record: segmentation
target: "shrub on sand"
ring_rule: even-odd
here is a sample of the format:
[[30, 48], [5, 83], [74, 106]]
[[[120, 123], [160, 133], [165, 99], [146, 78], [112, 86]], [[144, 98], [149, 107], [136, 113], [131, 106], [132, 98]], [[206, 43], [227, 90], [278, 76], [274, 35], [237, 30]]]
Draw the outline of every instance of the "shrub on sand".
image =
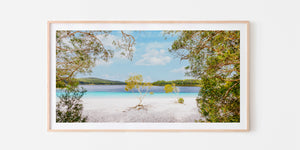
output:
[[183, 98], [179, 98], [178, 101], [178, 103], [183, 104], [184, 103], [184, 99]]

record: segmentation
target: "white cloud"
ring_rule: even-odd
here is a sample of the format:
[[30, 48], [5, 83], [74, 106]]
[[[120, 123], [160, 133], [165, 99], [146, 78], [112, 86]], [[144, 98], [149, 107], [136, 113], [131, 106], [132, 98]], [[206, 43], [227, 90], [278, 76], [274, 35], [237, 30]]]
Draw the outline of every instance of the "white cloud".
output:
[[170, 57], [165, 54], [165, 50], [162, 49], [158, 51], [158, 50], [153, 49], [151, 50], [147, 50], [146, 54], [142, 55], [143, 58], [137, 61], [136, 64], [137, 65], [165, 65], [171, 61], [171, 57]]
[[146, 50], [156, 49], [160, 49], [164, 48], [169, 47], [171, 46], [172, 42], [152, 42], [150, 43], [140, 43], [139, 45], [146, 48]]
[[181, 68], [174, 69], [169, 72], [180, 73], [185, 73], [187, 70], [186, 71], [185, 67], [181, 67]]

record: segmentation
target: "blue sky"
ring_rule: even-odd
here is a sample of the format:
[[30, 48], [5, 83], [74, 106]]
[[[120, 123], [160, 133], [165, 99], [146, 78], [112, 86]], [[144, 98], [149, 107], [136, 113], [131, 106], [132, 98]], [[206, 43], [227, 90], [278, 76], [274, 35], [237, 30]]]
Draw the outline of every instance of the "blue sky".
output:
[[[185, 61], [181, 61], [170, 53], [168, 51], [172, 43], [177, 37], [170, 37], [166, 40], [161, 31], [124, 31], [133, 35], [136, 41], [135, 50], [132, 61], [124, 58], [116, 52], [114, 57], [108, 62], [98, 61], [96, 67], [93, 68], [93, 72], [89, 74], [80, 74], [76, 77], [95, 77], [112, 80], [124, 81], [131, 75], [135, 74], [139, 74], [143, 75], [144, 79], [149, 82], [153, 82], [159, 80], [169, 80], [186, 79], [184, 67], [189, 64]], [[121, 31], [113, 31], [110, 35], [105, 38], [99, 35], [98, 37], [103, 43], [105, 47], [113, 49], [112, 41], [119, 39], [121, 35]]]

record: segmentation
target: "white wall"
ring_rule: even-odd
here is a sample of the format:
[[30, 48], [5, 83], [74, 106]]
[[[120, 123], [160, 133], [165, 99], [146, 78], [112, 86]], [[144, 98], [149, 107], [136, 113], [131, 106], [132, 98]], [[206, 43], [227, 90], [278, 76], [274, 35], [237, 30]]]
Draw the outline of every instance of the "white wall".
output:
[[[0, 149], [30, 149], [34, 150], [67, 149], [77, 150], [82, 149], [128, 149], [132, 150], [141, 149], [149, 150], [156, 149], [170, 149], [174, 150], [185, 149], [224, 150], [293, 149], [300, 149], [300, 114], [298, 110], [300, 103], [299, 93], [300, 53], [300, 17], [299, 5], [298, 1], [253, 0], [249, 1], [233, 0], [210, 0], [200, 1], [192, 0], [164, 1], [160, 0], [144, 1], [134, 0], [114, 1], [70, 0], [72, 1], [52, 0], [46, 1], [30, 0], [0, 2], [0, 70], [0, 91], [1, 95], [0, 114]], [[250, 132], [195, 132], [189, 133], [181, 132], [177, 133], [155, 132], [112, 132], [50, 133], [46, 131], [46, 26], [47, 20], [249, 20], [251, 24], [251, 126]]]

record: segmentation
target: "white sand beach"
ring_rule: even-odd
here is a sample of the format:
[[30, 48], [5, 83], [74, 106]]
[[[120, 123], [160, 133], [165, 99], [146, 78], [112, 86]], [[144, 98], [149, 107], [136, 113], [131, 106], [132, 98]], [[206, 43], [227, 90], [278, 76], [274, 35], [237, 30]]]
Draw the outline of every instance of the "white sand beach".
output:
[[120, 98], [105, 98], [89, 97], [87, 98], [83, 98], [83, 103], [84, 107], [83, 114], [88, 116], [88, 122], [193, 122], [200, 119], [200, 115], [197, 108], [195, 98], [191, 97], [184, 97], [184, 104], [177, 103], [175, 98], [161, 97], [145, 97], [143, 103], [146, 109], [137, 110], [135, 109], [130, 109], [130, 107], [134, 107], [139, 103], [138, 99], [133, 97], [129, 98], [128, 97]]

